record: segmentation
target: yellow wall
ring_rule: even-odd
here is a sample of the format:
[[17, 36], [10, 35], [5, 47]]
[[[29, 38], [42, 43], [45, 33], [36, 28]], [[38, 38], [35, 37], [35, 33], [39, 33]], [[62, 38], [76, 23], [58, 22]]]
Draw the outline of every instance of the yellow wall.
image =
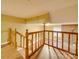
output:
[[1, 43], [3, 43], [7, 41], [8, 37], [9, 28], [10, 28], [14, 31], [16, 27], [16, 30], [24, 35], [25, 35], [25, 32], [27, 28], [29, 31], [30, 32], [38, 30], [42, 30], [43, 28], [43, 26], [39, 25], [35, 24], [37, 25], [27, 24], [26, 25], [25, 19], [14, 17], [5, 15], [1, 15], [2, 19], [1, 17]]

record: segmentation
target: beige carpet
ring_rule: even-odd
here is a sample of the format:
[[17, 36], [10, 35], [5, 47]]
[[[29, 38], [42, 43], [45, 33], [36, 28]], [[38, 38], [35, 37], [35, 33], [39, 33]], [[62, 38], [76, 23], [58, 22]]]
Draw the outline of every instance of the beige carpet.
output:
[[23, 59], [23, 58], [19, 53], [13, 46], [9, 45], [8, 45], [5, 47], [1, 48], [1, 59]]
[[[45, 46], [43, 47], [37, 51], [34, 55], [29, 58], [32, 59], [78, 59], [77, 56], [72, 55], [66, 52], [64, 52], [55, 48], [49, 47], [47, 45], [43, 45]], [[7, 46], [2, 48], [1, 49], [1, 59], [23, 59], [24, 53], [24, 49], [19, 49], [20, 52], [18, 52], [15, 48], [10, 45]]]

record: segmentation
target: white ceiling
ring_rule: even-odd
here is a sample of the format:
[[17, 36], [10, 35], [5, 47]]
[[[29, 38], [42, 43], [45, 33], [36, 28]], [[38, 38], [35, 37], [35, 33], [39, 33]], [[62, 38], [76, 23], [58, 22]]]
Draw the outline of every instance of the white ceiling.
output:
[[[52, 14], [59, 10], [64, 9], [71, 7], [72, 7], [78, 4], [77, 1], [78, 0], [3, 0], [1, 1], [1, 5], [2, 9], [1, 7], [2, 14], [13, 16], [24, 18], [25, 18], [37, 15], [44, 13], [49, 12], [50, 16], [53, 16], [50, 14]], [[66, 14], [66, 16], [67, 16], [67, 15]]]

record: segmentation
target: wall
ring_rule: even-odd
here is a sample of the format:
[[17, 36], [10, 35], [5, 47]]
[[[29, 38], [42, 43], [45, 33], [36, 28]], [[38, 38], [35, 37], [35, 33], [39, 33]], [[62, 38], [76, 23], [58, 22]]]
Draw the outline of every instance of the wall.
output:
[[57, 23], [78, 23], [78, 10], [77, 6], [78, 8], [77, 3], [76, 5], [64, 8], [62, 8], [50, 13], [51, 17], [50, 15], [51, 21], [49, 21], [56, 24]]
[[46, 25], [45, 29], [48, 30], [59, 31], [72, 32], [73, 31], [74, 32], [78, 32], [78, 24], [61, 24], [57, 25], [59, 24], [55, 25], [54, 25], [50, 23], [51, 24], [46, 24]]
[[61, 28], [62, 31], [71, 32], [78, 32], [78, 25], [76, 24], [72, 25], [62, 25]]
[[24, 35], [25, 35], [25, 32], [27, 28], [29, 31], [30, 32], [43, 29], [43, 27], [39, 25], [35, 25], [31, 24], [27, 25], [29, 24], [26, 24], [25, 19], [14, 17], [13, 16], [1, 15], [1, 43], [3, 43], [7, 41], [9, 34], [9, 28], [10, 28], [14, 31], [16, 27], [16, 30]]
[[46, 25], [45, 29], [48, 30], [59, 31], [61, 31], [61, 25]]

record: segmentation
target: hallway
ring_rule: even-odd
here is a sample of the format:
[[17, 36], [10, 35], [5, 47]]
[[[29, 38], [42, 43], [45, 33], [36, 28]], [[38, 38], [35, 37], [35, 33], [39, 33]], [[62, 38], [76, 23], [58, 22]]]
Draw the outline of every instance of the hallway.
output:
[[[66, 52], [64, 52], [55, 48], [49, 47], [46, 45], [43, 46], [43, 47], [38, 50], [35, 54], [30, 57], [30, 59], [78, 59], [77, 56], [72, 55]], [[20, 51], [20, 54], [24, 56], [22, 52], [23, 52], [22, 48]]]

